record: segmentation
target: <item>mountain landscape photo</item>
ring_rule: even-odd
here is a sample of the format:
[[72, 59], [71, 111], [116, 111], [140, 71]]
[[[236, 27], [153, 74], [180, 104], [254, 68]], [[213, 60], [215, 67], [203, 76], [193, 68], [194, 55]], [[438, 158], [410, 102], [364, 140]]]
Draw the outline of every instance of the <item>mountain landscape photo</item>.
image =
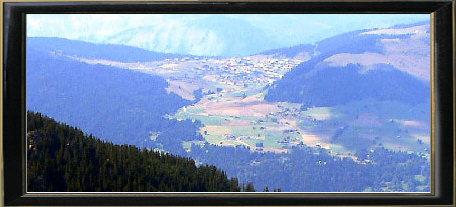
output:
[[[149, 15], [94, 15], [88, 14], [49, 15], [28, 14], [27, 19], [26, 60], [27, 138], [27, 190], [31, 192], [298, 192], [430, 192], [431, 123], [430, 15], [305, 15], [279, 14]], [[64, 24], [69, 20], [76, 22], [71, 26]]]

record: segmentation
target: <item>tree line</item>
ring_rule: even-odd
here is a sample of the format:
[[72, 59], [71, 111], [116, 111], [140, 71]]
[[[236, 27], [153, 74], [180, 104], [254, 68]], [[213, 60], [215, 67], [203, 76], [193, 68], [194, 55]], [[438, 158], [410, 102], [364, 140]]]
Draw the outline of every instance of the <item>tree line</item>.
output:
[[243, 146], [229, 147], [212, 145], [207, 143], [201, 146], [193, 144], [189, 156], [202, 162], [220, 167], [230, 176], [238, 178], [240, 182], [253, 182], [257, 189], [278, 188], [286, 192], [354, 192], [369, 191], [378, 192], [430, 192], [430, 163], [426, 158], [414, 153], [389, 150], [383, 147], [378, 147], [372, 150], [359, 150], [354, 154], [359, 159], [344, 158], [332, 155], [328, 149], [304, 146], [293, 146], [290, 153], [254, 152], [248, 147]]

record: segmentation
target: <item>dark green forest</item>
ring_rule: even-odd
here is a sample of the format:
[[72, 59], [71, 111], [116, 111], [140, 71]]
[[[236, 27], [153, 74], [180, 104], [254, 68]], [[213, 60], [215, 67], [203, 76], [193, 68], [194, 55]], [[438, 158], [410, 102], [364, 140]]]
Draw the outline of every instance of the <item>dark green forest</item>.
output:
[[254, 191], [253, 183], [241, 186], [236, 178], [227, 178], [226, 173], [212, 165], [196, 166], [195, 161], [189, 158], [173, 155], [166, 153], [142, 149], [129, 145], [118, 145], [103, 141], [91, 135], [86, 135], [79, 129], [57, 122], [50, 118], [34, 112], [27, 112], [27, 137], [28, 141], [27, 152], [27, 184], [29, 192], [159, 192], [227, 192]]

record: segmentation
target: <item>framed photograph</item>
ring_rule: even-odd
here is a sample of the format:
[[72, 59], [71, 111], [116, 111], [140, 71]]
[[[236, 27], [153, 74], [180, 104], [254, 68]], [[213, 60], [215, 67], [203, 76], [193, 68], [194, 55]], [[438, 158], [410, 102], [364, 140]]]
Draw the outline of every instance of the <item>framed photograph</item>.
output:
[[294, 1], [290, 2], [230, 1], [35, 1], [1, 0], [2, 38], [0, 177], [1, 206], [341, 206], [455, 206], [455, 50], [455, 1]]

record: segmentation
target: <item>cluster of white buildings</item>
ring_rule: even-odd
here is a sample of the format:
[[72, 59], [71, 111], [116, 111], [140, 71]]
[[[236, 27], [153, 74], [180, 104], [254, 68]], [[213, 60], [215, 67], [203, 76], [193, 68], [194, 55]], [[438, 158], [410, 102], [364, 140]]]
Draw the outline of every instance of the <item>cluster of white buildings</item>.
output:
[[256, 84], [260, 84], [264, 85], [269, 84], [278, 79], [282, 78], [285, 73], [289, 71], [296, 66], [302, 62], [300, 60], [290, 59], [261, 58], [256, 58], [244, 57], [243, 58], [215, 59], [210, 60], [207, 62], [217, 63], [211, 68], [223, 73], [219, 77], [218, 81], [229, 85], [233, 85]]
[[247, 86], [243, 84], [260, 84], [264, 85], [269, 84], [276, 80], [281, 78], [284, 74], [302, 62], [301, 60], [291, 59], [281, 59], [256, 56], [248, 57], [236, 58], [237, 57], [223, 59], [201, 58], [195, 58], [167, 59], [166, 62], [190, 62], [195, 63], [193, 69], [208, 74], [215, 74], [217, 78], [216, 82], [222, 83], [228, 85]]

